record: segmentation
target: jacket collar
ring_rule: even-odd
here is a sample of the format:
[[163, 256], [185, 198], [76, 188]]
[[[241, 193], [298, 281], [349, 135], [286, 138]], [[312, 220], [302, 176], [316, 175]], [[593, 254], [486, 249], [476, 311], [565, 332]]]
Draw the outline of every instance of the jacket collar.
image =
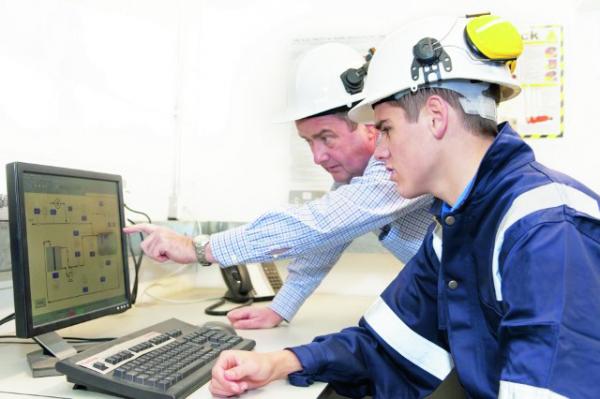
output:
[[[454, 209], [452, 213], [460, 211], [463, 208], [470, 202], [486, 193], [491, 185], [504, 176], [514, 170], [536, 160], [532, 150], [511, 127], [507, 121], [498, 126], [498, 133], [492, 144], [484, 156], [480, 164], [471, 186], [470, 190], [465, 196], [465, 200]], [[436, 198], [430, 210], [433, 215], [437, 216], [441, 215], [443, 201]]]

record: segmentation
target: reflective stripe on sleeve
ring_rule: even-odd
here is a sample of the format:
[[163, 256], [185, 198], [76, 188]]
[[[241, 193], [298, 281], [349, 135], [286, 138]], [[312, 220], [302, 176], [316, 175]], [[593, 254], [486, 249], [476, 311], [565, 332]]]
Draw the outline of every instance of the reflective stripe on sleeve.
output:
[[442, 259], [442, 249], [443, 245], [442, 236], [443, 230], [440, 224], [436, 222], [436, 226], [432, 234], [432, 246], [437, 257], [439, 262], [441, 263]]
[[411, 330], [393, 311], [380, 297], [375, 302], [365, 313], [364, 318], [377, 334], [390, 346], [397, 352], [411, 362], [422, 369], [440, 380], [444, 379], [454, 367], [453, 361], [450, 355], [447, 351]]
[[499, 269], [499, 257], [502, 247], [506, 231], [516, 222], [526, 216], [540, 210], [547, 209], [564, 205], [595, 218], [600, 220], [600, 212], [597, 201], [593, 198], [574, 188], [563, 184], [555, 183], [551, 183], [546, 185], [535, 188], [520, 195], [514, 200], [511, 206], [502, 219], [496, 233], [492, 262], [492, 267], [494, 287], [497, 301], [502, 301], [501, 280], [502, 280]]
[[500, 381], [499, 399], [568, 399], [565, 396], [555, 393], [548, 389], [507, 381]]

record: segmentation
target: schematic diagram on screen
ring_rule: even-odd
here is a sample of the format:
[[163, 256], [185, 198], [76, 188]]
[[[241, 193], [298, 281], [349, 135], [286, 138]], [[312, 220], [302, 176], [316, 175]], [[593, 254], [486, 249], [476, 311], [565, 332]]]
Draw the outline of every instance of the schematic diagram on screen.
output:
[[30, 273], [45, 273], [45, 287], [39, 287], [47, 294], [34, 299], [34, 307], [38, 309], [44, 308], [67, 298], [101, 296], [105, 292], [118, 288], [122, 283], [120, 278], [121, 268], [120, 224], [115, 197], [103, 194], [88, 194], [82, 195], [27, 193], [26, 197], [27, 209], [27, 228], [30, 262]]

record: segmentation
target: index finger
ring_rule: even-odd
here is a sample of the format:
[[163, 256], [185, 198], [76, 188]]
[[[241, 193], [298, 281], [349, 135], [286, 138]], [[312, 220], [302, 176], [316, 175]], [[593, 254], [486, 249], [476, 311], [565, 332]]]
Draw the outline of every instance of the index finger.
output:
[[132, 226], [128, 226], [123, 228], [123, 232], [127, 234], [142, 232], [148, 234], [150, 234], [154, 232], [158, 227], [154, 225], [145, 223], [143, 224], [137, 224]]

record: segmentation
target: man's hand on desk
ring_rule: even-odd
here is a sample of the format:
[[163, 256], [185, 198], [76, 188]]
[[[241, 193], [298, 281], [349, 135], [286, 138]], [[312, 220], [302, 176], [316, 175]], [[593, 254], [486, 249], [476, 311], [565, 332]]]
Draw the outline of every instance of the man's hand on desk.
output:
[[293, 352], [286, 350], [276, 352], [264, 353], [241, 351], [225, 351], [221, 353], [212, 370], [212, 378], [209, 388], [212, 394], [222, 396], [231, 396], [238, 395], [248, 390], [258, 388], [278, 379], [286, 378], [288, 374], [301, 370], [302, 366]]
[[162, 262], [169, 260], [182, 264], [193, 263], [197, 261], [195, 249], [192, 238], [178, 234], [174, 231], [165, 227], [158, 226], [150, 224], [137, 224], [137, 225], [125, 227], [123, 231], [128, 234], [135, 233], [143, 233], [147, 235], [140, 246], [144, 253], [155, 261]]
[[250, 307], [244, 307], [230, 311], [227, 315], [228, 318], [233, 327], [237, 329], [259, 329], [276, 327], [282, 322], [283, 318], [270, 308]]

